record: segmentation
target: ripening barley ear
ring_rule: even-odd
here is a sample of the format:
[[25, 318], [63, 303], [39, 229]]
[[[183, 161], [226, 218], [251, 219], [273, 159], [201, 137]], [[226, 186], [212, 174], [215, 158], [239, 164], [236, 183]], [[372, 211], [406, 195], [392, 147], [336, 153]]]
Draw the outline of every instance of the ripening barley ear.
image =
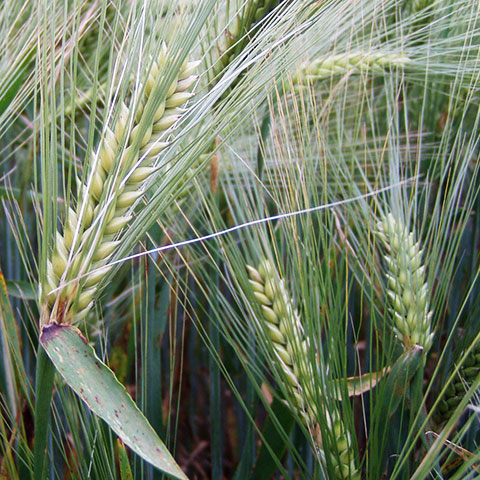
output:
[[[480, 342], [478, 342], [469, 353], [462, 365], [453, 379], [452, 379], [440, 401], [438, 406], [433, 416], [433, 421], [439, 430], [452, 416], [468, 390], [476, 379], [480, 369]], [[465, 351], [459, 357], [463, 358]]]
[[393, 327], [395, 334], [407, 350], [413, 345], [420, 345], [427, 353], [433, 343], [434, 333], [431, 329], [431, 321], [433, 313], [430, 309], [430, 290], [425, 278], [425, 267], [422, 262], [422, 251], [420, 243], [416, 241], [415, 232], [409, 232], [403, 221], [394, 217], [392, 213], [388, 213], [377, 225], [377, 235], [381, 240], [385, 250], [384, 258], [387, 269], [387, 292], [389, 304], [389, 310], [393, 319]]
[[135, 104], [132, 99], [129, 106], [122, 102], [116, 123], [110, 128], [106, 127], [102, 140], [94, 155], [90, 171], [85, 175], [86, 183], [77, 179], [77, 203], [68, 207], [62, 232], [57, 232], [53, 251], [47, 265], [47, 284], [41, 287], [50, 311], [41, 322], [70, 323], [80, 321], [88, 314], [98, 293], [98, 285], [110, 269], [108, 264], [121, 241], [123, 231], [131, 219], [136, 202], [142, 197], [149, 177], [157, 171], [156, 158], [168, 144], [168, 136], [184, 111], [180, 108], [194, 95], [188, 91], [199, 77], [193, 73], [200, 62], [184, 62], [176, 78], [169, 87], [165, 99], [157, 106], [151, 122], [147, 116], [147, 108], [153, 101], [152, 93], [163, 78], [163, 72], [168, 61], [168, 50], [164, 43], [159, 56], [152, 66], [143, 88], [143, 98]]
[[[263, 313], [264, 324], [263, 333], [270, 342], [275, 360], [273, 366], [277, 367], [279, 376], [284, 378], [284, 384], [297, 414], [301, 417], [307, 429], [312, 432], [316, 440], [314, 447], [324, 465], [330, 463], [335, 470], [336, 479], [360, 479], [360, 473], [356, 468], [350, 433], [341, 418], [340, 410], [335, 406], [317, 408], [318, 398], [321, 394], [322, 387], [315, 384], [314, 367], [309, 360], [309, 347], [299, 314], [282, 280], [271, 262], [264, 258], [257, 269], [247, 264], [249, 280], [254, 295]], [[329, 445], [335, 445], [336, 452], [330, 452], [327, 459], [317, 419], [323, 417], [329, 430]], [[307, 384], [304, 379], [309, 379]]]
[[306, 406], [312, 403], [305, 400], [312, 397], [312, 385], [301, 386], [298, 379], [300, 367], [303, 372], [312, 371], [308, 361], [308, 346], [305, 339], [300, 317], [287, 293], [283, 281], [277, 276], [272, 264], [269, 260], [265, 259], [260, 263], [258, 270], [251, 266], [247, 265], [250, 284], [263, 313], [266, 336], [271, 342], [276, 359], [290, 385], [294, 400], [301, 414], [306, 418], [314, 417], [314, 412], [305, 412]]
[[384, 73], [387, 69], [394, 68], [402, 68], [411, 61], [406, 55], [399, 53], [388, 53], [380, 51], [374, 52], [351, 52], [323, 57], [310, 62], [303, 63], [293, 80], [294, 85], [304, 85], [309, 82], [313, 82], [331, 78], [332, 76], [351, 73]]

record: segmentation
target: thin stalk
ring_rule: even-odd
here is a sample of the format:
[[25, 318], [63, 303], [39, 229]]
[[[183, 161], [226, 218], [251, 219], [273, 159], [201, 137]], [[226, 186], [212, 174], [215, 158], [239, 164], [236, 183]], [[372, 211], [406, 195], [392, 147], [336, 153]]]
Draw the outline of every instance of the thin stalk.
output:
[[[221, 414], [220, 370], [215, 355], [209, 355], [208, 359], [209, 367], [209, 394], [210, 416], [211, 454], [212, 471], [211, 476], [212, 480], [221, 480], [223, 468], [222, 453], [222, 428], [221, 423], [222, 419]], [[209, 335], [212, 349], [219, 354], [220, 351], [220, 335], [218, 327], [212, 320], [220, 307], [217, 296], [213, 296], [208, 306], [209, 316]], [[216, 291], [219, 291], [220, 283], [218, 268], [215, 267], [210, 269], [209, 275], [210, 279], [209, 283], [215, 286]], [[217, 248], [212, 253], [212, 259], [213, 265], [220, 265], [221, 260]], [[219, 209], [219, 193], [216, 193], [214, 199], [215, 204]]]
[[[254, 462], [256, 457], [255, 432], [251, 419], [255, 417], [258, 402], [254, 383], [248, 377], [242, 378], [242, 390], [245, 389], [245, 396], [244, 409], [239, 415], [239, 432], [244, 432], [240, 438], [242, 442], [242, 446], [241, 455], [234, 475], [232, 480], [241, 480], [248, 477], [254, 479], [254, 472], [250, 473], [254, 466]], [[256, 361], [255, 338], [255, 332], [252, 326], [248, 325], [249, 332], [247, 340], [247, 358], [251, 359], [253, 365]]]
[[[162, 434], [163, 426], [161, 407], [161, 403], [157, 400], [162, 397], [162, 372], [161, 367], [160, 332], [158, 332], [159, 323], [157, 319], [157, 313], [155, 305], [155, 295], [157, 276], [156, 268], [153, 261], [150, 256], [146, 256], [145, 267], [146, 286], [144, 290], [145, 314], [145, 321], [143, 325], [144, 331], [145, 350], [143, 355], [145, 364], [142, 377], [144, 385], [142, 389], [144, 401], [144, 411], [147, 418], [152, 426], [160, 436]], [[157, 471], [150, 465], [147, 468], [147, 478], [157, 480], [161, 478], [161, 472]]]
[[39, 343], [37, 354], [35, 394], [34, 445], [34, 466], [32, 480], [42, 480], [45, 476], [45, 460], [50, 418], [50, 406], [53, 392], [55, 369], [42, 346]]

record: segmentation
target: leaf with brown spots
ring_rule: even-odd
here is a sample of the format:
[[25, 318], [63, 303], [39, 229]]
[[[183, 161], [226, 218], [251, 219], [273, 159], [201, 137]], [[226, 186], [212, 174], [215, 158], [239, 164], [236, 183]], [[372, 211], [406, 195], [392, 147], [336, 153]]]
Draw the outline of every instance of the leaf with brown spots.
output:
[[113, 373], [97, 356], [93, 348], [89, 346], [82, 334], [75, 326], [51, 324], [43, 327], [40, 339], [42, 345], [58, 371], [68, 385], [72, 388], [94, 413], [104, 420], [121, 439], [128, 446], [145, 460], [163, 472], [174, 478], [183, 480], [187, 478], [137, 406], [125, 389], [118, 381]]

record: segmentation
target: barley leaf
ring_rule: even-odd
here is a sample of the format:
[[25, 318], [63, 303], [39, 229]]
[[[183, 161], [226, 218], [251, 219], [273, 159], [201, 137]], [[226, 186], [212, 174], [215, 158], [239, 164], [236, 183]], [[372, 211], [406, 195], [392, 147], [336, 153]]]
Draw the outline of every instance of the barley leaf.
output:
[[394, 413], [397, 408], [400, 404], [405, 399], [407, 390], [411, 380], [424, 361], [423, 348], [415, 345], [402, 354], [393, 365], [386, 381], [384, 388], [388, 394], [381, 404], [382, 409], [385, 409], [384, 414], [384, 419]]
[[36, 295], [30, 283], [24, 281], [14, 280], [6, 280], [6, 286], [8, 295], [26, 300], [36, 300]]
[[266, 419], [263, 429], [263, 443], [258, 455], [250, 480], [258, 480], [272, 477], [278, 468], [278, 460], [282, 458], [289, 443], [288, 435], [291, 433], [294, 425], [294, 418], [291, 414], [289, 407], [282, 400], [274, 399], [271, 406], [272, 410], [271, 414]]
[[94, 349], [90, 346], [77, 328], [69, 325], [51, 324], [43, 327], [40, 340], [44, 348], [60, 374], [67, 383], [80, 397], [96, 415], [103, 419], [122, 440], [128, 446], [145, 460], [163, 472], [177, 479], [187, 479], [165, 446], [124, 388], [118, 381], [113, 373], [96, 355]]
[[129, 480], [133, 479], [133, 477], [126, 449], [122, 441], [119, 439], [117, 440], [118, 454], [119, 464], [121, 480]]
[[27, 376], [22, 358], [22, 351], [21, 347], [20, 334], [8, 296], [9, 295], [8, 286], [0, 269], [0, 338], [6, 347], [3, 354], [2, 365], [8, 385], [7, 388], [8, 393], [7, 397], [13, 409], [14, 399], [19, 393], [15, 391], [14, 378], [14, 371], [18, 382], [17, 383], [26, 396], [29, 392], [27, 382]]
[[8, 107], [12, 101], [22, 85], [25, 79], [25, 73], [34, 55], [34, 51], [32, 49], [27, 55], [22, 63], [18, 67], [16, 71], [13, 75], [13, 80], [9, 83], [0, 87], [0, 115], [2, 115]]

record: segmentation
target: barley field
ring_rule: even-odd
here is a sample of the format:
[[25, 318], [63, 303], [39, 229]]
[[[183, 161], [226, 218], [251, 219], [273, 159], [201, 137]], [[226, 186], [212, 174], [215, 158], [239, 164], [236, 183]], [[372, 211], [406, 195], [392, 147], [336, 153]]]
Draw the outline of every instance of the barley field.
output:
[[472, 0], [2, 0], [0, 14], [0, 480], [221, 479], [403, 480], [480, 478], [480, 166], [480, 3]]

